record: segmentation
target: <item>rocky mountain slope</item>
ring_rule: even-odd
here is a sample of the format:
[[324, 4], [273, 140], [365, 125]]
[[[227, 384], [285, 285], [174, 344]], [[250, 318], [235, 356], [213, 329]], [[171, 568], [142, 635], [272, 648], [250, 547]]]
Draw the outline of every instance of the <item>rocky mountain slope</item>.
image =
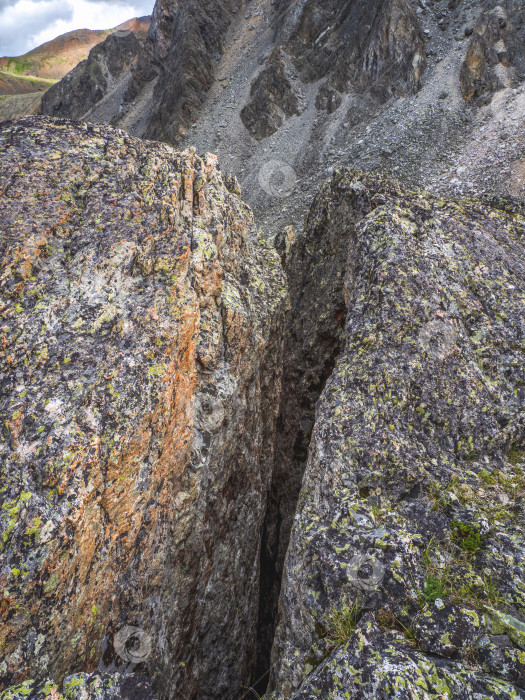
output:
[[272, 472], [286, 298], [284, 280], [277, 253], [258, 236], [250, 210], [241, 202], [234, 179], [221, 175], [214, 156], [198, 159], [191, 150], [180, 154], [163, 145], [149, 145], [112, 130], [34, 118], [0, 126], [1, 335], [0, 553], [0, 686], [28, 679], [59, 682], [74, 672], [129, 670], [119, 632], [140, 627], [155, 654], [127, 658], [151, 677], [162, 697], [234, 697], [251, 676], [257, 623], [258, 560], [266, 497]]
[[[0, 57], [0, 121], [11, 119], [16, 117], [35, 114], [40, 110], [42, 94], [87, 58], [91, 49], [115, 34], [119, 36], [127, 36], [131, 31], [136, 42], [144, 41], [150, 25], [150, 17], [133, 18], [112, 30], [102, 31], [80, 30], [65, 34], [19, 57]], [[102, 84], [100, 68], [94, 71], [98, 81]], [[73, 101], [81, 98], [81, 92], [72, 97]], [[121, 61], [126, 62], [125, 50]], [[94, 97], [87, 89], [88, 97]], [[72, 84], [68, 81], [68, 91]], [[103, 85], [107, 88], [107, 80]], [[108, 46], [112, 46], [111, 39]]]
[[62, 78], [87, 57], [92, 48], [103, 41], [114, 31], [132, 31], [144, 39], [150, 25], [150, 17], [142, 17], [129, 20], [111, 30], [96, 30], [82, 29], [69, 32], [41, 45], [19, 57], [0, 57], [0, 70], [18, 75], [57, 80]]
[[56, 81], [34, 78], [25, 76], [21, 77], [13, 74], [0, 71], [0, 96], [32, 94], [39, 92], [41, 93], [48, 89]]
[[31, 115], [36, 115], [40, 109], [41, 99], [41, 93], [29, 93], [27, 94], [12, 96], [0, 96], [0, 121], [9, 120], [22, 116]]
[[[153, 14], [152, 29], [137, 62], [120, 77], [100, 106], [82, 115], [91, 121], [116, 124], [133, 134], [217, 153], [226, 167], [237, 175], [259, 222], [274, 234], [287, 225], [301, 227], [304, 215], [323, 178], [337, 165], [353, 164], [362, 169], [392, 172], [410, 184], [453, 195], [488, 191], [522, 196], [525, 155], [521, 126], [525, 113], [523, 52], [525, 19], [521, 0], [499, 3], [495, 0], [392, 0], [388, 2], [269, 0], [210, 0], [206, 2], [158, 0]], [[74, 94], [65, 92], [68, 109], [62, 112], [54, 103], [44, 107], [44, 113], [65, 116], [76, 110]], [[498, 165], [503, 176], [495, 175], [493, 165]]]
[[132, 31], [118, 31], [111, 34], [104, 42], [93, 49], [86, 60], [81, 63], [67, 75], [65, 79], [53, 87], [43, 96], [41, 111], [47, 114], [74, 119], [84, 118], [89, 120], [89, 114], [97, 105], [100, 111], [99, 104], [121, 77], [123, 73], [128, 72], [132, 63], [136, 61], [142, 44]]

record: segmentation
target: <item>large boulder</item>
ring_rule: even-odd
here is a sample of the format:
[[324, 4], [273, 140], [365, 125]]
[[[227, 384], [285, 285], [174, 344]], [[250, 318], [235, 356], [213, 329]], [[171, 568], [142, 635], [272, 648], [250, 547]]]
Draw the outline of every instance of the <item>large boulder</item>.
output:
[[136, 670], [149, 675], [160, 697], [236, 698], [249, 678], [257, 624], [258, 562], [266, 495], [273, 463], [274, 429], [279, 398], [284, 309], [287, 297], [279, 258], [256, 231], [250, 209], [240, 200], [235, 179], [221, 174], [214, 155], [198, 158], [191, 149], [179, 154], [167, 146], [142, 142], [110, 128], [33, 117], [0, 127], [0, 260], [0, 417], [0, 688], [30, 679], [37, 684], [48, 679], [60, 685], [64, 677], [77, 672]]
[[284, 569], [277, 633], [272, 656], [271, 698], [290, 699], [522, 697], [525, 618], [524, 510], [525, 478], [525, 207], [511, 199], [447, 202], [420, 192], [410, 192], [382, 178], [340, 169], [324, 187], [312, 206], [303, 236], [299, 236], [287, 257], [292, 301], [273, 498], [280, 505], [299, 499]]

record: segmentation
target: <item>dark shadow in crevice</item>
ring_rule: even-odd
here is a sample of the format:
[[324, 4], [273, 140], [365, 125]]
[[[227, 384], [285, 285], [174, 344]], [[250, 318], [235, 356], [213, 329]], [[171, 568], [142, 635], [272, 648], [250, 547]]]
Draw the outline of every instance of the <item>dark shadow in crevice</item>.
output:
[[[342, 348], [338, 339], [332, 338], [333, 348], [325, 365], [314, 381], [307, 383], [305, 395], [298, 397], [292, 397], [286, 394], [288, 383], [285, 378], [281, 413], [278, 420], [275, 461], [276, 466], [269, 494], [260, 555], [260, 579], [256, 661], [251, 687], [261, 696], [267, 691], [270, 675], [271, 653], [277, 623], [278, 607], [285, 556], [290, 539], [292, 526], [308, 456], [309, 447], [315, 422], [315, 406], [324, 388], [333, 371]], [[287, 411], [293, 411], [292, 415], [287, 415]]]

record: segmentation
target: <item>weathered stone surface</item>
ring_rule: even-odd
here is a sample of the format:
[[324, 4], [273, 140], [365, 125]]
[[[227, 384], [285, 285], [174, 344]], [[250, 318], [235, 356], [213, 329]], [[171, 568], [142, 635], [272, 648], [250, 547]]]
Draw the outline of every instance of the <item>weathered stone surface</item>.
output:
[[513, 683], [522, 690], [525, 690], [525, 655], [523, 651], [514, 647], [505, 634], [504, 636], [485, 636], [479, 639], [474, 648], [475, 658], [487, 672], [496, 675]]
[[[289, 259], [292, 334], [285, 355], [285, 380], [278, 441], [296, 484], [300, 482], [299, 445], [309, 454], [284, 569], [279, 622], [272, 658], [271, 698], [429, 698], [520, 697], [520, 651], [525, 648], [525, 567], [524, 563], [525, 423], [525, 215], [523, 204], [508, 200], [445, 202], [351, 170], [340, 170], [323, 189], [311, 208], [304, 235], [298, 237]], [[480, 639], [506, 638], [515, 664], [482, 663], [477, 655]], [[299, 372], [295, 379], [298, 395], [288, 399], [288, 358], [294, 355]], [[323, 387], [323, 367], [330, 375], [313, 414], [315, 391]], [[280, 494], [285, 501], [293, 477], [288, 475]], [[308, 449], [308, 423], [314, 432]]]
[[452, 603], [446, 604], [438, 598], [433, 605], [429, 605], [413, 619], [413, 629], [421, 650], [430, 653], [447, 658], [453, 657], [457, 652], [466, 647], [472, 647], [474, 642], [479, 638], [482, 625], [479, 615], [474, 608], [465, 607]]
[[492, 94], [498, 90], [517, 84], [525, 78], [525, 13], [521, 0], [513, 0], [504, 6], [487, 3], [488, 8], [481, 16], [474, 31], [460, 74], [461, 88], [464, 97], [468, 102], [478, 97], [490, 101]]
[[396, 700], [412, 700], [417, 697], [426, 700], [470, 700], [474, 698], [492, 698], [500, 700], [514, 699], [522, 697], [511, 684], [457, 663], [444, 664], [437, 658], [428, 657], [407, 646], [400, 635], [394, 633], [386, 634], [378, 628], [372, 616], [366, 616], [345, 645], [340, 647], [327, 662], [314, 673], [311, 680], [294, 696], [294, 700], [317, 700], [321, 698], [330, 698], [334, 700], [346, 700], [350, 698], [392, 698]]
[[116, 636], [125, 625], [139, 628], [150, 638], [150, 651], [136, 668], [153, 679], [159, 697], [236, 698], [249, 677], [255, 640], [260, 536], [273, 460], [274, 431], [280, 385], [282, 323], [287, 297], [278, 255], [257, 234], [249, 208], [225, 186], [214, 155], [200, 159], [191, 150], [178, 154], [165, 145], [143, 143], [113, 129], [29, 117], [0, 127], [1, 258], [0, 355], [1, 378], [0, 501], [0, 688], [30, 679], [39, 683], [49, 678], [60, 686], [64, 677], [77, 671], [120, 670]]
[[76, 674], [66, 678], [61, 688], [51, 681], [36, 682], [28, 681], [8, 689], [0, 694], [0, 700], [156, 700], [149, 680], [145, 677], [138, 674], [121, 675], [117, 674], [102, 674], [98, 675]]

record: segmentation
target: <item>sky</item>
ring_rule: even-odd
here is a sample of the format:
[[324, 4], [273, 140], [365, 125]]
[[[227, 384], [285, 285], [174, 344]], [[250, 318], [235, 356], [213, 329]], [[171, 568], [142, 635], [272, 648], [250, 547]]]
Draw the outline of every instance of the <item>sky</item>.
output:
[[16, 56], [21, 55], [41, 44], [71, 30], [84, 28], [95, 29], [108, 29], [136, 16], [150, 15], [152, 11], [155, 0], [0, 0], [0, 56]]

